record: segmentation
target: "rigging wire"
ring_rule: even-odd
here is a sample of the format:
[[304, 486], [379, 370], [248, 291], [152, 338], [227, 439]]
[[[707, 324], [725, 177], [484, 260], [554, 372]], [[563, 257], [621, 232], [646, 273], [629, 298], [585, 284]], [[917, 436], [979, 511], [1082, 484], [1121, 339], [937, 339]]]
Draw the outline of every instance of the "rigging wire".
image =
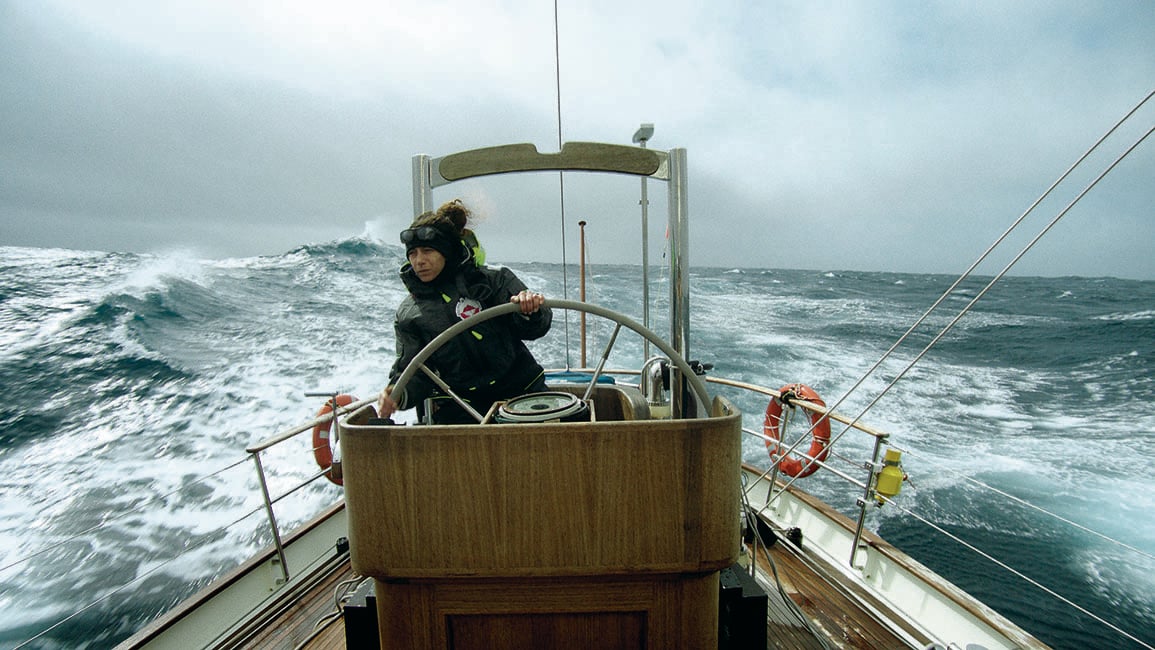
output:
[[[1147, 103], [1155, 94], [1154, 88], [1109, 129], [1036, 199], [943, 293], [847, 391], [828, 407], [831, 413], [840, 406], [874, 374], [878, 369], [913, 333], [996, 248], [1003, 244], [1009, 235], [1020, 226], [1027, 217], [1105, 141]], [[828, 447], [832, 445], [846, 433], [937, 343], [1010, 269], [1045, 234], [1094, 186], [1152, 132], [1148, 131], [1120, 156], [1072, 201], [996, 275], [922, 351], [849, 423], [836, 435], [832, 437]], [[803, 435], [808, 434], [823, 418], [818, 418]]]
[[905, 376], [953, 328], [996, 283], [1000, 281], [1021, 258], [1031, 249], [1091, 190], [1155, 131], [1155, 125], [1142, 135], [1097, 176], [1070, 202], [1050, 221], [989, 281], [889, 383], [835, 436], [830, 441], [831, 445], [845, 434]]
[[[1091, 190], [1155, 131], [1154, 125], [1144, 133], [1121, 154], [1117, 157], [1057, 214], [1046, 225], [1039, 233], [1024, 246], [999, 273], [995, 275], [923, 349], [864, 407], [858, 413], [838, 434], [832, 437], [828, 446], [832, 445], [847, 433], [911, 370], [918, 364], [921, 360], [974, 306], [1029, 250]], [[790, 487], [798, 477], [791, 477], [783, 488]], [[1122, 546], [1128, 546], [1116, 540], [1111, 541]], [[1145, 98], [1144, 102], [1154, 94], [1154, 92]], [[1086, 528], [1079, 525], [1080, 530]], [[1111, 538], [1098, 534], [1107, 539]]]
[[[558, 151], [561, 151], [563, 144], [561, 90], [560, 67], [560, 44], [558, 2], [554, 0], [553, 6], [554, 12], [555, 68], [557, 143]], [[563, 298], [569, 300], [568, 270], [565, 209], [565, 194], [564, 171], [558, 170], [560, 219], [560, 236], [562, 251], [562, 286]], [[570, 353], [572, 347], [570, 343], [570, 316], [568, 311], [564, 323], [564, 332], [566, 357], [565, 364], [566, 370], [572, 368]]]
[[[986, 294], [999, 281], [1080, 201], [1155, 131], [1155, 125], [1141, 135], [1090, 182], [1027, 243], [891, 381], [829, 442], [831, 446], [851, 429], [968, 313]], [[828, 410], [832, 412], [863, 384], [881, 365], [977, 267], [997, 247], [1003, 242], [1044, 199], [1078, 167], [1111, 135], [1155, 95], [1154, 89], [1117, 122], [1061, 175], [943, 294]], [[899, 509], [1020, 578], [1127, 638], [1153, 650], [1153, 647], [1124, 630], [1056, 592], [912, 511], [900, 505]], [[1152, 555], [1046, 510], [967, 476], [967, 480], [1030, 508], [1148, 558]], [[797, 478], [791, 478], [783, 488], [789, 487]], [[819, 423], [815, 422], [808, 429], [807, 434]], [[895, 503], [884, 496], [887, 503]]]

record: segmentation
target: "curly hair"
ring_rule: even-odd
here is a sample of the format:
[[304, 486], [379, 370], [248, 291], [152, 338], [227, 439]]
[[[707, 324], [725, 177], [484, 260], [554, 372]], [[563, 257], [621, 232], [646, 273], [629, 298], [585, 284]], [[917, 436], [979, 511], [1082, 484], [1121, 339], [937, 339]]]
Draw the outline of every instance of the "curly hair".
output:
[[458, 198], [445, 203], [438, 208], [435, 214], [440, 218], [448, 221], [453, 224], [458, 232], [461, 233], [465, 231], [472, 217], [471, 211], [464, 205], [462, 201]]
[[442, 205], [435, 211], [427, 211], [415, 218], [409, 228], [415, 228], [426, 225], [446, 227], [452, 228], [452, 232], [460, 236], [467, 231], [467, 227], [472, 217], [471, 211], [464, 205], [460, 199], [455, 199]]

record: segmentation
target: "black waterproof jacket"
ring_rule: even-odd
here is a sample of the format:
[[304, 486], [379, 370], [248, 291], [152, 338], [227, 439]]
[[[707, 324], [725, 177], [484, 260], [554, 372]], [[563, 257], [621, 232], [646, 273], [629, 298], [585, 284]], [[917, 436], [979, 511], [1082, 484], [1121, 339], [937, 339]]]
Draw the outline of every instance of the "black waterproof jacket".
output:
[[[553, 322], [551, 310], [544, 308], [528, 316], [515, 313], [489, 320], [453, 338], [425, 363], [461, 397], [484, 415], [493, 402], [544, 389], [543, 370], [523, 342], [543, 337]], [[481, 309], [508, 303], [511, 297], [526, 288], [519, 278], [508, 268], [477, 267], [471, 263], [452, 270], [448, 269], [432, 282], [423, 284], [407, 263], [400, 269], [400, 277], [410, 293], [398, 307], [395, 323], [397, 357], [390, 374], [390, 384], [396, 381], [409, 363], [426, 344], [446, 329]], [[419, 406], [425, 398], [435, 394], [436, 386], [419, 370], [408, 383], [404, 395], [393, 395], [401, 410]]]

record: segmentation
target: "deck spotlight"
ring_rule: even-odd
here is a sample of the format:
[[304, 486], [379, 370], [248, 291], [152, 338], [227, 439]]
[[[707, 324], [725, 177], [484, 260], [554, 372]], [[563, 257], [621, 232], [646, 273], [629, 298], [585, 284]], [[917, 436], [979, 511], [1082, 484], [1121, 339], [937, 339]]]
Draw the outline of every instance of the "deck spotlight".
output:
[[652, 123], [642, 123], [633, 136], [633, 142], [639, 144], [644, 148], [646, 146], [646, 142], [653, 136], [654, 126]]

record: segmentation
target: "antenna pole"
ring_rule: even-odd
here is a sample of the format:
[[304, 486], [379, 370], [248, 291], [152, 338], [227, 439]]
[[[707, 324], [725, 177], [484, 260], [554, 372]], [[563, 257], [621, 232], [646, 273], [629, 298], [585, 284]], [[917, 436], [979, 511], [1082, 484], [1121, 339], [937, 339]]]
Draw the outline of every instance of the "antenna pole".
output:
[[[647, 177], [642, 175], [641, 180], [640, 201], [641, 211], [642, 257], [642, 288], [643, 326], [649, 328], [649, 309], [650, 305], [648, 275], [649, 266], [648, 243], [648, 210]], [[642, 123], [633, 136], [633, 142], [639, 144], [641, 148], [645, 149], [648, 141], [653, 135], [654, 128], [652, 123]], [[648, 339], [643, 344], [643, 361], [649, 358], [650, 354]]]

